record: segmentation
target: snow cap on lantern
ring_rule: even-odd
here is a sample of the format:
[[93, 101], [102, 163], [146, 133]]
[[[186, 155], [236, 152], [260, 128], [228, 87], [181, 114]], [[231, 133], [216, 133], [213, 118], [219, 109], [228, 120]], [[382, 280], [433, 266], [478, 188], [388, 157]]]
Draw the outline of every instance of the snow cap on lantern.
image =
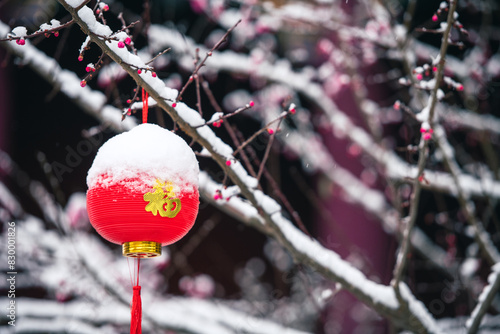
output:
[[197, 216], [199, 203], [198, 182], [199, 169], [197, 160], [193, 152], [183, 139], [171, 132], [156, 125], [147, 123], [139, 125], [128, 132], [117, 135], [106, 142], [99, 150], [87, 175], [87, 206], [90, 222], [99, 234], [110, 242], [123, 245], [123, 255], [134, 257], [153, 257], [161, 254], [161, 247], [178, 241], [191, 229]]

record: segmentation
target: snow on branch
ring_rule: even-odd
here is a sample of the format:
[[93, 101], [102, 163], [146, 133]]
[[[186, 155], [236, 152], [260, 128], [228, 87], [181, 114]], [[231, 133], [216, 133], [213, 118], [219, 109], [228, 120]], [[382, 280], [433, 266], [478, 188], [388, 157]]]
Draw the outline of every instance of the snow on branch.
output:
[[[161, 302], [155, 301], [154, 307], [145, 306], [144, 311], [158, 326], [153, 328], [145, 322], [143, 326], [145, 331], [172, 330], [191, 333], [206, 334], [218, 333], [223, 334], [245, 333], [254, 334], [271, 334], [275, 333], [294, 334], [304, 334], [308, 332], [287, 328], [271, 322], [239, 312], [219, 302], [177, 297], [172, 297]], [[53, 333], [124, 333], [115, 326], [128, 327], [130, 311], [127, 305], [109, 302], [105, 304], [95, 305], [88, 301], [80, 300], [63, 303], [22, 297], [17, 299], [19, 304], [18, 314], [21, 319], [16, 327], [16, 333], [45, 333], [49, 331]], [[0, 298], [2, 304], [8, 302], [8, 298]], [[102, 325], [111, 322], [114, 326]], [[83, 323], [86, 326], [80, 327]], [[55, 324], [53, 319], [57, 319]]]
[[[377, 191], [368, 188], [356, 178], [347, 170], [337, 165], [327, 153], [324, 145], [309, 134], [291, 132], [293, 129], [286, 129], [287, 139], [282, 141], [287, 147], [300, 156], [302, 160], [311, 164], [311, 168], [322, 171], [330, 180], [343, 188], [353, 201], [362, 206], [369, 212], [377, 216], [384, 225], [385, 230], [395, 233], [397, 226], [397, 212], [393, 212], [385, 203], [384, 196]], [[24, 61], [26, 65], [39, 72], [50, 83], [56, 87], [64, 87], [61, 92], [73, 99], [74, 103], [102, 122], [111, 126], [114, 130], [119, 132], [130, 129], [137, 124], [134, 118], [128, 117], [122, 123], [121, 119], [122, 111], [110, 105], [96, 105], [94, 97], [99, 97], [98, 100], [104, 100], [103, 94], [87, 86], [83, 88], [79, 86], [80, 80], [73, 72], [62, 69], [57, 62], [34, 47], [29, 43], [22, 48], [12, 43], [7, 44], [8, 48]], [[418, 251], [437, 267], [443, 269], [448, 267], [445, 262], [446, 256], [442, 249], [433, 245], [425, 234], [417, 228], [416, 232], [412, 237], [412, 242]], [[188, 37], [185, 43], [176, 43], [176, 37], [181, 35], [166, 28], [152, 25], [151, 30], [160, 29], [161, 34], [152, 32], [151, 36], [169, 36], [168, 40], [173, 39], [172, 44], [177, 44], [181, 46], [180, 50], [187, 53], [192, 48], [198, 47]], [[101, 72], [98, 81], [105, 77], [107, 81], [113, 79], [112, 73], [119, 73], [120, 66], [115, 63], [111, 63]], [[216, 189], [212, 189], [208, 192], [201, 194], [207, 199], [211, 199]], [[427, 179], [441, 179], [442, 175], [426, 174]], [[8, 30], [8, 26], [0, 22], [0, 34]], [[130, 106], [134, 109], [142, 109], [142, 103], [137, 102]], [[245, 211], [238, 211], [238, 215], [232, 215], [241, 220]], [[156, 106], [156, 101], [150, 98], [149, 107]], [[139, 52], [139, 56], [147, 59], [147, 53]], [[37, 66], [41, 63], [52, 66]], [[315, 146], [315, 150], [310, 149], [311, 145]], [[212, 204], [219, 206], [220, 201]], [[73, 98], [77, 92], [79, 98]], [[435, 250], [429, 254], [430, 248]], [[177, 53], [180, 47], [175, 47]], [[35, 58], [39, 61], [29, 61]], [[47, 209], [43, 205], [41, 209]], [[154, 43], [155, 38], [151, 37]], [[186, 48], [182, 49], [185, 44]]]
[[[408, 292], [406, 300], [414, 308], [419, 310], [417, 314], [412, 314], [412, 323], [407, 322], [407, 316], [401, 314], [403, 308], [399, 304], [391, 287], [378, 284], [366, 278], [364, 274], [340, 258], [338, 254], [321, 246], [318, 242], [305, 235], [278, 212], [271, 217], [280, 229], [279, 233], [286, 239], [282, 243], [296, 261], [310, 265], [316, 271], [326, 277], [342, 284], [343, 288], [351, 292], [361, 300], [397, 323], [407, 328], [425, 328], [429, 332], [437, 333], [436, 326], [431, 317], [422, 305], [417, 303], [415, 298]], [[219, 205], [226, 212], [234, 216], [245, 217], [246, 222], [265, 231], [262, 218], [251, 204], [239, 198], [232, 198], [228, 201]], [[217, 189], [221, 188], [220, 184], [213, 181], [204, 171], [200, 173], [200, 189], [205, 193], [212, 193]]]
[[[376, 160], [378, 164], [384, 168], [387, 177], [405, 182], [409, 179], [415, 179], [418, 173], [417, 167], [404, 161], [393, 152], [376, 143], [366, 131], [353, 123], [351, 119], [341, 111], [335, 103], [323, 93], [323, 88], [313, 80], [315, 74], [310, 71], [293, 71], [286, 60], [278, 60], [273, 63], [266, 61], [254, 62], [251, 57], [228, 50], [223, 52], [214, 51], [211, 59], [206, 65], [207, 69], [237, 73], [260, 77], [290, 87], [295, 91], [303, 95], [322, 110], [328, 118], [334, 135], [339, 139], [348, 138], [362, 149], [364, 153]], [[190, 38], [184, 37], [177, 31], [162, 26], [151, 25], [149, 38], [151, 47], [156, 51], [167, 47], [176, 46], [172, 53], [179, 57], [178, 62], [188, 70], [192, 70], [192, 51], [198, 49], [203, 53], [207, 50], [204, 46], [195, 44]], [[472, 196], [500, 198], [500, 182], [492, 180], [486, 184], [472, 175], [462, 173], [458, 180], [460, 187]], [[444, 192], [454, 196], [458, 196], [458, 190], [452, 176], [448, 173], [426, 169], [423, 172], [429, 184], [422, 184], [423, 188]], [[491, 127], [498, 123], [492, 123]]]
[[445, 108], [442, 106], [438, 106], [438, 113], [441, 121], [452, 128], [459, 128], [467, 130], [468, 129], [476, 131], [484, 131], [496, 134], [500, 134], [500, 120], [492, 115], [482, 115], [455, 108]]
[[478, 299], [478, 302], [466, 324], [467, 329], [467, 333], [476, 333], [478, 330], [482, 320], [491, 304], [493, 300], [497, 294], [500, 288], [500, 263], [496, 263], [492, 268], [492, 272], [488, 278], [488, 283], [483, 289]]
[[444, 160], [447, 167], [450, 171], [457, 189], [459, 202], [466, 217], [467, 222], [471, 225], [474, 231], [474, 235], [477, 242], [484, 254], [488, 259], [491, 264], [500, 263], [500, 254], [496, 248], [488, 234], [480, 223], [475, 217], [475, 211], [474, 206], [470, 200], [470, 195], [462, 190], [459, 180], [462, 172], [454, 157], [454, 152], [446, 137], [444, 129], [438, 124], [435, 125], [436, 141], [440, 149], [443, 154]]
[[[308, 264], [314, 271], [331, 280], [338, 282], [359, 299], [391, 320], [395, 324], [416, 332], [439, 332], [436, 322], [421, 302], [416, 299], [406, 285], [398, 282], [402, 275], [397, 273], [396, 285], [392, 287], [373, 282], [335, 252], [328, 249], [299, 230], [283, 215], [281, 206], [257, 188], [259, 181], [234, 158], [235, 151], [215, 134], [196, 110], [179, 101], [179, 92], [165, 86], [144, 60], [141, 52], [137, 55], [120, 46], [115, 33], [107, 26], [98, 22], [90, 8], [84, 6], [87, 2], [77, 0], [67, 1], [59, 0], [71, 14], [74, 20], [89, 37], [84, 44], [95, 43], [116, 62], [106, 69], [120, 68], [150, 93], [151, 104], [165, 110], [182, 130], [203, 146], [204, 156], [212, 156], [235, 185], [225, 189], [222, 185], [211, 180], [204, 171], [200, 176], [200, 189], [203, 197], [223, 210], [279, 241], [299, 263]], [[419, 190], [426, 188], [451, 194], [459, 199], [469, 218], [475, 216], [469, 200], [474, 196], [500, 199], [500, 182], [478, 178], [464, 172], [458, 167], [448, 141], [439, 141], [440, 129], [436, 126], [436, 135], [447, 164], [452, 167], [450, 173], [426, 170], [425, 161], [426, 142], [421, 140], [421, 160], [417, 166], [405, 162], [395, 153], [374, 141], [373, 136], [357, 125], [326, 96], [317, 80], [320, 70], [308, 68], [301, 71], [292, 70], [289, 62], [280, 59], [274, 63], [265, 61], [257, 62], [251, 57], [228, 51], [210, 51], [211, 58], [205, 65], [208, 70], [226, 71], [264, 78], [290, 87], [321, 109], [328, 119], [333, 133], [338, 138], [347, 138], [375, 160], [386, 176], [399, 182], [413, 182], [417, 189], [415, 197], [419, 197]], [[278, 139], [286, 133], [287, 139], [281, 142], [304, 161], [310, 161], [313, 169], [322, 173], [343, 188], [348, 198], [379, 218], [387, 230], [399, 235], [400, 229], [397, 210], [387, 203], [383, 193], [369, 188], [347, 170], [337, 166], [324, 145], [310, 130], [288, 128], [283, 124], [283, 132], [275, 134]], [[70, 72], [61, 69], [57, 63], [33, 47], [28, 41], [22, 48], [14, 42], [5, 43], [7, 48], [23, 60], [87, 111], [118, 131], [132, 128], [136, 124], [131, 117], [121, 124], [122, 111], [106, 104], [104, 94], [80, 87], [80, 79]], [[205, 330], [219, 333], [244, 331], [253, 333], [253, 326], [247, 327], [232, 321], [225, 323], [224, 318], [259, 321], [220, 306], [224, 315], [203, 327], [205, 315], [220, 312], [218, 303], [198, 304], [192, 305], [188, 299], [185, 308], [199, 307], [195, 324], [196, 332]], [[164, 34], [162, 28], [153, 25], [150, 29], [151, 45], [174, 45], [174, 53], [183, 67], [193, 69], [192, 52], [199, 47], [188, 38], [175, 42], [180, 33]], [[416, 216], [414, 210], [412, 221], [403, 237], [442, 268], [447, 261], [442, 249], [430, 241], [421, 230], [412, 228]], [[494, 270], [490, 284], [484, 291], [468, 325], [476, 331], [491, 301], [485, 302], [498, 288], [498, 272]], [[51, 205], [50, 198], [40, 185], [33, 183], [31, 188], [32, 194], [38, 194], [47, 220], [57, 224], [64, 223], [64, 216], [57, 205]], [[498, 119], [465, 113], [471, 124], [461, 119], [457, 123], [465, 128], [500, 134]], [[472, 222], [480, 245], [492, 262], [498, 261], [500, 255], [486, 233], [477, 222]], [[305, 18], [298, 12], [302, 5], [286, 5], [279, 9], [267, 8], [284, 20], [321, 21], [321, 17]], [[437, 91], [433, 91], [425, 121], [432, 123], [434, 110], [445, 121], [457, 116], [453, 113], [441, 113], [437, 104]], [[161, 301], [162, 314], [153, 312], [146, 315], [146, 327], [163, 328], [163, 310], [172, 307]], [[82, 261], [98, 285], [107, 288], [110, 282], [96, 271], [98, 267]], [[76, 316], [75, 323], [88, 325], [81, 330], [90, 332], [101, 325], [86, 318]], [[122, 291], [110, 289], [116, 298], [112, 301], [125, 312], [126, 302]], [[254, 327], [263, 328], [268, 332], [285, 332], [289, 329], [265, 322]], [[167, 323], [165, 328], [191, 331], [190, 323]], [[377, 106], [366, 100], [360, 106], [367, 115], [377, 111]], [[74, 235], [69, 238], [77, 252], [81, 251], [81, 241], [86, 238]], [[33, 327], [45, 316], [34, 314], [28, 314], [29, 324]], [[0, 199], [10, 204], [8, 193], [0, 188]], [[213, 200], [213, 194], [219, 191], [228, 201]], [[9, 28], [0, 21], [0, 34], [5, 35]], [[229, 22], [222, 13], [220, 22]], [[11, 205], [11, 212], [17, 212], [15, 206]], [[177, 303], [181, 305], [185, 301], [178, 298]], [[412, 202], [412, 207], [418, 207], [418, 202]], [[44, 241], [44, 247], [50, 248], [48, 242]], [[425, 183], [419, 180], [425, 174]], [[82, 293], [85, 298], [92, 297]], [[25, 300], [29, 304], [35, 301]]]
[[[68, 70], [62, 69], [56, 61], [39, 50], [28, 41], [23, 46], [16, 44], [13, 40], [2, 44], [4, 46], [22, 60], [23, 64], [28, 65], [51, 84], [62, 92], [87, 112], [97, 117], [102, 123], [110, 126], [117, 131], [122, 131], [130, 129], [137, 124], [131, 117], [121, 123], [121, 113], [117, 112], [115, 108], [111, 109], [105, 106], [106, 98], [104, 94], [98, 91], [92, 90], [87, 87], [80, 87], [80, 83], [81, 79], [73, 72]], [[0, 36], [7, 35], [10, 31], [9, 26], [0, 21]]]
[[[402, 278], [408, 262], [408, 254], [410, 250], [410, 237], [416, 224], [422, 188], [422, 184], [421, 180], [427, 160], [428, 155], [429, 139], [422, 135], [419, 142], [418, 149], [417, 175], [413, 178], [413, 192], [410, 205], [410, 210], [408, 216], [404, 218], [405, 224], [403, 234], [403, 239], [399, 247], [397, 254], [396, 263], [394, 269], [393, 278], [391, 283], [397, 292], [398, 298], [402, 298], [404, 293], [400, 288]], [[437, 97], [442, 78], [444, 74], [444, 60], [448, 47], [448, 39], [451, 29], [451, 23], [456, 7], [456, 2], [453, 2], [448, 13], [448, 25], [444, 33], [440, 51], [440, 60], [437, 64], [437, 71], [433, 88], [427, 103], [416, 117], [422, 122], [422, 129], [428, 130], [433, 128], [434, 124], [435, 105], [439, 102]]]
[[276, 238], [298, 261], [308, 264], [328, 278], [341, 282], [343, 286], [367, 304], [373, 306], [381, 313], [392, 318], [410, 328], [426, 328], [426, 324], [417, 317], [415, 322], [406, 322], [406, 317], [402, 317], [392, 288], [375, 283], [369, 280], [359, 271], [343, 260], [334, 252], [326, 249], [294, 227], [281, 213], [281, 208], [275, 201], [256, 189], [256, 180], [250, 176], [238, 161], [226, 166], [226, 161], [231, 159], [233, 151], [231, 147], [220, 140], [207, 126], [194, 128], [205, 123], [197, 111], [193, 110], [183, 103], [174, 104], [165, 102], [176, 97], [177, 93], [167, 89], [159, 79], [147, 74], [138, 74], [129, 64], [140, 68], [144, 65], [139, 58], [116, 46], [114, 41], [104, 41], [97, 34], [102, 31], [107, 31], [84, 6], [78, 13], [61, 0], [60, 1], [71, 14], [75, 22], [79, 24], [84, 32], [91, 36], [91, 40], [95, 43], [108, 55], [125, 69], [129, 74], [140, 86], [144, 87], [161, 108], [166, 111], [179, 126], [185, 132], [209, 151], [212, 157], [239, 188], [242, 194], [258, 211], [263, 220], [266, 233]]
[[[105, 333], [118, 333], [123, 332], [118, 328], [111, 329], [117, 325], [129, 326], [129, 293], [126, 289], [128, 284], [121, 254], [108, 249], [98, 237], [70, 229], [65, 213], [61, 211], [59, 214], [63, 235], [53, 230], [43, 231], [43, 222], [36, 218], [28, 215], [17, 221], [19, 243], [16, 250], [20, 261], [18, 265], [23, 271], [25, 279], [18, 282], [18, 288], [42, 284], [52, 290], [60, 301], [54, 301], [17, 297], [19, 322], [16, 327], [18, 333], [31, 333], [46, 332], [51, 319], [58, 318], [50, 332], [75, 332], [80, 324], [85, 323], [84, 332]], [[151, 293], [146, 288], [142, 295], [146, 306], [149, 300], [154, 307], [144, 307], [144, 327], [152, 331], [167, 330], [186, 331], [192, 333], [273, 333], [277, 332], [295, 334], [304, 333], [262, 318], [258, 318], [235, 310], [223, 301], [173, 297], [166, 299]], [[148, 271], [148, 279], [142, 285], [154, 285], [161, 281], [159, 274], [149, 269], [155, 261], [148, 261], [143, 269]], [[7, 251], [6, 239], [0, 239], [1, 254]], [[112, 326], [102, 324], [113, 323]], [[65, 302], [65, 298], [72, 301]], [[3, 298], [2, 302], [9, 299]]]

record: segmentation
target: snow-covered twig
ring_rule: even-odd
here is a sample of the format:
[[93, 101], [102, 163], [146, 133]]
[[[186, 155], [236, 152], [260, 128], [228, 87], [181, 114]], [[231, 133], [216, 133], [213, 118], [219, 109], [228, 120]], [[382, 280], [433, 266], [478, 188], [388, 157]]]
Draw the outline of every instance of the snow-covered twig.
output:
[[445, 164], [452, 175], [458, 191], [458, 199], [466, 220], [470, 224], [473, 229], [475, 238], [483, 254], [488, 260], [491, 265], [500, 262], [500, 254], [481, 224], [476, 220], [474, 206], [469, 197], [468, 194], [463, 191], [458, 180], [462, 172], [454, 158], [454, 152], [451, 146], [447, 141], [444, 129], [440, 125], [436, 124], [435, 129], [435, 136], [438, 146], [443, 154]]
[[478, 302], [466, 324], [468, 334], [477, 333], [482, 320], [491, 304], [497, 293], [500, 288], [500, 263], [496, 263], [492, 268], [492, 272], [488, 278], [488, 284], [484, 288], [478, 299]]
[[[98, 24], [92, 14], [84, 7], [77, 13], [62, 0], [60, 1], [71, 14], [73, 18], [98, 46], [125, 69], [134, 80], [148, 91], [150, 96], [164, 109], [181, 128], [185, 132], [209, 151], [212, 157], [224, 170], [231, 179], [239, 188], [243, 196], [252, 203], [255, 212], [259, 212], [263, 223], [261, 230], [268, 234], [273, 235], [299, 261], [306, 263], [329, 278], [340, 282], [359, 298], [368, 304], [376, 307], [378, 311], [390, 317], [394, 317], [396, 322], [402, 322], [407, 328], [426, 328], [426, 324], [417, 317], [417, 321], [410, 323], [399, 315], [398, 306], [390, 287], [380, 286], [371, 281], [367, 280], [365, 276], [340, 258], [336, 253], [327, 250], [295, 228], [292, 224], [281, 215], [279, 205], [261, 192], [255, 189], [255, 179], [249, 176], [240, 164], [236, 162], [227, 167], [226, 162], [232, 154], [232, 149], [215, 136], [211, 130], [206, 127], [196, 129], [192, 127], [205, 123], [197, 111], [191, 109], [181, 102], [174, 108], [164, 100], [178, 94], [166, 89], [159, 79], [144, 75], [140, 75], [123, 63], [122, 57], [126, 57], [130, 60], [126, 63], [131, 63], [131, 55], [125, 50], [119, 49], [111, 43], [106, 43], [95, 36], [93, 32], [110, 29]], [[133, 58], [134, 64], [140, 64], [139, 58]]]
[[[156, 301], [154, 307], [145, 307], [145, 312], [158, 323], [160, 330], [173, 330], [186, 333], [209, 334], [213, 333], [228, 334], [243, 333], [256, 334], [271, 334], [275, 333], [294, 334], [304, 334], [308, 332], [291, 329], [269, 321], [240, 312], [217, 301], [208, 301], [189, 298], [172, 297], [160, 302]], [[119, 328], [114, 329], [110, 326], [102, 326], [102, 324], [111, 323], [120, 326], [126, 327], [129, 323], [130, 312], [126, 305], [108, 302], [107, 304], [95, 305], [87, 301], [79, 300], [65, 303], [21, 297], [16, 300], [19, 305], [18, 315], [20, 319], [16, 329], [16, 333], [66, 333], [70, 332], [87, 333], [120, 333]], [[0, 299], [1, 304], [6, 304], [9, 300], [5, 297]], [[144, 330], [153, 330], [146, 323]], [[57, 318], [55, 324], [53, 318]]]
[[[73, 19], [61, 25], [58, 20], [53, 19], [50, 24], [45, 23], [41, 25], [39, 30], [31, 34], [23, 33], [26, 31], [24, 27], [18, 27], [17, 30], [23, 32], [18, 34], [14, 33], [12, 34], [8, 34], [7, 38], [0, 39], [0, 42], [9, 41], [17, 41], [16, 44], [21, 45], [25, 45], [25, 39], [33, 38], [39, 36], [43, 34], [48, 38], [52, 32], [56, 37], [59, 35], [59, 30], [66, 28], [73, 24]], [[16, 30], [16, 28], [13, 29]]]
[[[131, 117], [123, 122], [121, 120], [121, 113], [115, 108], [111, 108], [105, 105], [106, 99], [104, 94], [86, 87], [80, 87], [80, 83], [81, 79], [73, 72], [61, 68], [59, 64], [54, 59], [49, 57], [33, 46], [27, 41], [25, 45], [21, 46], [12, 41], [1, 44], [21, 59], [24, 64], [28, 65], [51, 84], [56, 87], [73, 101], [82, 106], [83, 110], [97, 117], [104, 124], [108, 125], [117, 131], [129, 130], [137, 124]], [[8, 26], [0, 21], [0, 35], [6, 35], [10, 30]]]
[[440, 119], [440, 122], [452, 128], [457, 128], [467, 130], [486, 132], [494, 134], [500, 135], [500, 119], [491, 115], [482, 115], [456, 108], [446, 108], [443, 106], [438, 106], [438, 115]]
[[[341, 139], [347, 137], [380, 165], [385, 171], [387, 177], [399, 181], [406, 182], [417, 177], [418, 168], [404, 161], [393, 152], [374, 142], [369, 134], [362, 128], [358, 126], [329, 98], [324, 95], [322, 87], [312, 79], [314, 75], [305, 71], [294, 71], [283, 61], [277, 61], [273, 64], [266, 61], [257, 64], [252, 61], [250, 57], [230, 51], [219, 52], [214, 51], [210, 61], [205, 66], [210, 69], [255, 76], [290, 87], [295, 91], [303, 95], [325, 113], [332, 128], [332, 134]], [[155, 49], [162, 49], [168, 46], [177, 46], [171, 54], [179, 56], [179, 63], [189, 69], [191, 65], [191, 50], [200, 49], [201, 51], [206, 50], [203, 46], [195, 44], [191, 39], [181, 36], [178, 32], [168, 28], [156, 25], [152, 25], [150, 29], [150, 45]], [[473, 196], [481, 197], [488, 196], [494, 198], [500, 198], [500, 182], [493, 180], [487, 187], [483, 186], [481, 180], [464, 173], [459, 177], [459, 183], [463, 190]], [[453, 196], [457, 196], [457, 189], [452, 177], [449, 173], [425, 169], [423, 172], [428, 180], [429, 184], [421, 184], [423, 188], [447, 193]], [[490, 123], [490, 128], [499, 122]]]
[[[42, 223], [34, 217], [25, 216], [26, 220], [18, 220], [17, 225], [20, 237], [24, 242], [18, 245], [19, 260], [34, 262], [29, 266], [21, 262], [17, 266], [24, 268], [25, 277], [37, 280], [34, 284], [42, 284], [55, 290], [66, 290], [71, 294], [73, 301], [68, 302], [43, 300], [34, 300], [27, 298], [16, 298], [19, 313], [18, 332], [39, 332], [32, 329], [37, 320], [56, 318], [63, 319], [61, 331], [71, 332], [82, 322], [94, 328], [95, 332], [109, 333], [106, 323], [127, 326], [129, 319], [128, 301], [129, 297], [124, 288], [128, 281], [120, 278], [120, 268], [125, 260], [117, 261], [121, 254], [109, 251], [97, 237], [73, 231], [72, 235], [61, 236], [53, 231], [41, 233]], [[143, 293], [143, 300], [153, 302], [144, 307], [145, 328], [186, 331], [190, 333], [236, 333], [242, 330], [249, 333], [306, 333], [277, 324], [265, 319], [260, 319], [233, 309], [221, 301], [207, 301], [189, 298], [160, 298], [152, 294]], [[158, 277], [149, 272], [148, 279], [142, 284], [157, 281]], [[20, 282], [17, 288], [22, 288], [24, 283]], [[81, 268], [74, 264], [82, 264]], [[51, 332], [57, 329], [57, 325]], [[106, 272], [101, 270], [107, 268]]]
[[[418, 170], [413, 182], [413, 191], [410, 206], [410, 211], [409, 216], [404, 218], [404, 227], [403, 238], [397, 255], [392, 284], [396, 291], [398, 296], [401, 296], [399, 288], [408, 258], [408, 254], [410, 247], [411, 234], [416, 221], [422, 187], [421, 186], [422, 183], [420, 178], [424, 170], [428, 154], [428, 140], [421, 136], [419, 147]], [[443, 36], [437, 69], [435, 76], [435, 83], [427, 106], [420, 112], [427, 117], [423, 121], [432, 127], [434, 124], [434, 119], [435, 107], [438, 101], [437, 97], [442, 78], [444, 74], [444, 62], [448, 46], [448, 40], [454, 18], [454, 14], [456, 7], [456, 1], [453, 1], [448, 13], [448, 24]]]
[[[339, 257], [335, 252], [324, 248], [316, 241], [303, 234], [276, 211], [273, 217], [285, 242], [281, 242], [297, 261], [308, 264], [315, 270], [324, 276], [342, 284], [343, 288], [351, 292], [364, 302], [402, 326], [406, 328], [420, 329], [425, 328], [426, 332], [434, 332], [435, 324], [432, 324], [432, 317], [425, 316], [427, 320], [419, 317], [425, 309], [423, 305], [419, 306], [422, 310], [419, 314], [413, 315], [417, 318], [413, 324], [408, 323], [406, 316], [401, 315], [405, 312], [404, 306], [399, 305], [391, 288], [368, 280], [364, 274]], [[218, 204], [224, 211], [267, 233], [263, 219], [254, 207], [247, 202], [239, 198], [231, 198], [230, 201]], [[213, 181], [204, 171], [200, 173], [200, 188], [204, 194], [214, 193], [221, 185]], [[416, 297], [409, 297], [412, 293], [408, 293], [407, 297], [408, 303], [413, 304]], [[205, 199], [212, 202], [214, 198], [206, 197]]]

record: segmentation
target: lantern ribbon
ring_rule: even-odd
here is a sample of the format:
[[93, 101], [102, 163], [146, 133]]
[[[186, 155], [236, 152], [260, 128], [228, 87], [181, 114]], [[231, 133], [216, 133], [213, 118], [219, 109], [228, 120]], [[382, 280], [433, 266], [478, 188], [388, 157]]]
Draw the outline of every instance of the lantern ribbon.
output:
[[142, 121], [143, 123], [147, 123], [148, 111], [148, 93], [143, 87], [142, 89], [142, 98], [143, 104], [142, 117]]
[[139, 282], [140, 256], [137, 260], [137, 279], [136, 284], [133, 288], [133, 296], [131, 306], [131, 319], [130, 334], [142, 334], [142, 304], [140, 292], [141, 291], [141, 287], [139, 284]]

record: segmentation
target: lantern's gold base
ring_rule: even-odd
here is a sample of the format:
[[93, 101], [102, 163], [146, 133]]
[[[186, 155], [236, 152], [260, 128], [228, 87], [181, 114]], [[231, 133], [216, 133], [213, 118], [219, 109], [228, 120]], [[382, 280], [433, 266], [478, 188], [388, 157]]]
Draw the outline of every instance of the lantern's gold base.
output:
[[161, 255], [161, 243], [150, 241], [134, 241], [130, 242], [125, 242], [122, 246], [122, 252], [123, 256], [129, 257], [140, 258], [149, 258], [156, 257]]

